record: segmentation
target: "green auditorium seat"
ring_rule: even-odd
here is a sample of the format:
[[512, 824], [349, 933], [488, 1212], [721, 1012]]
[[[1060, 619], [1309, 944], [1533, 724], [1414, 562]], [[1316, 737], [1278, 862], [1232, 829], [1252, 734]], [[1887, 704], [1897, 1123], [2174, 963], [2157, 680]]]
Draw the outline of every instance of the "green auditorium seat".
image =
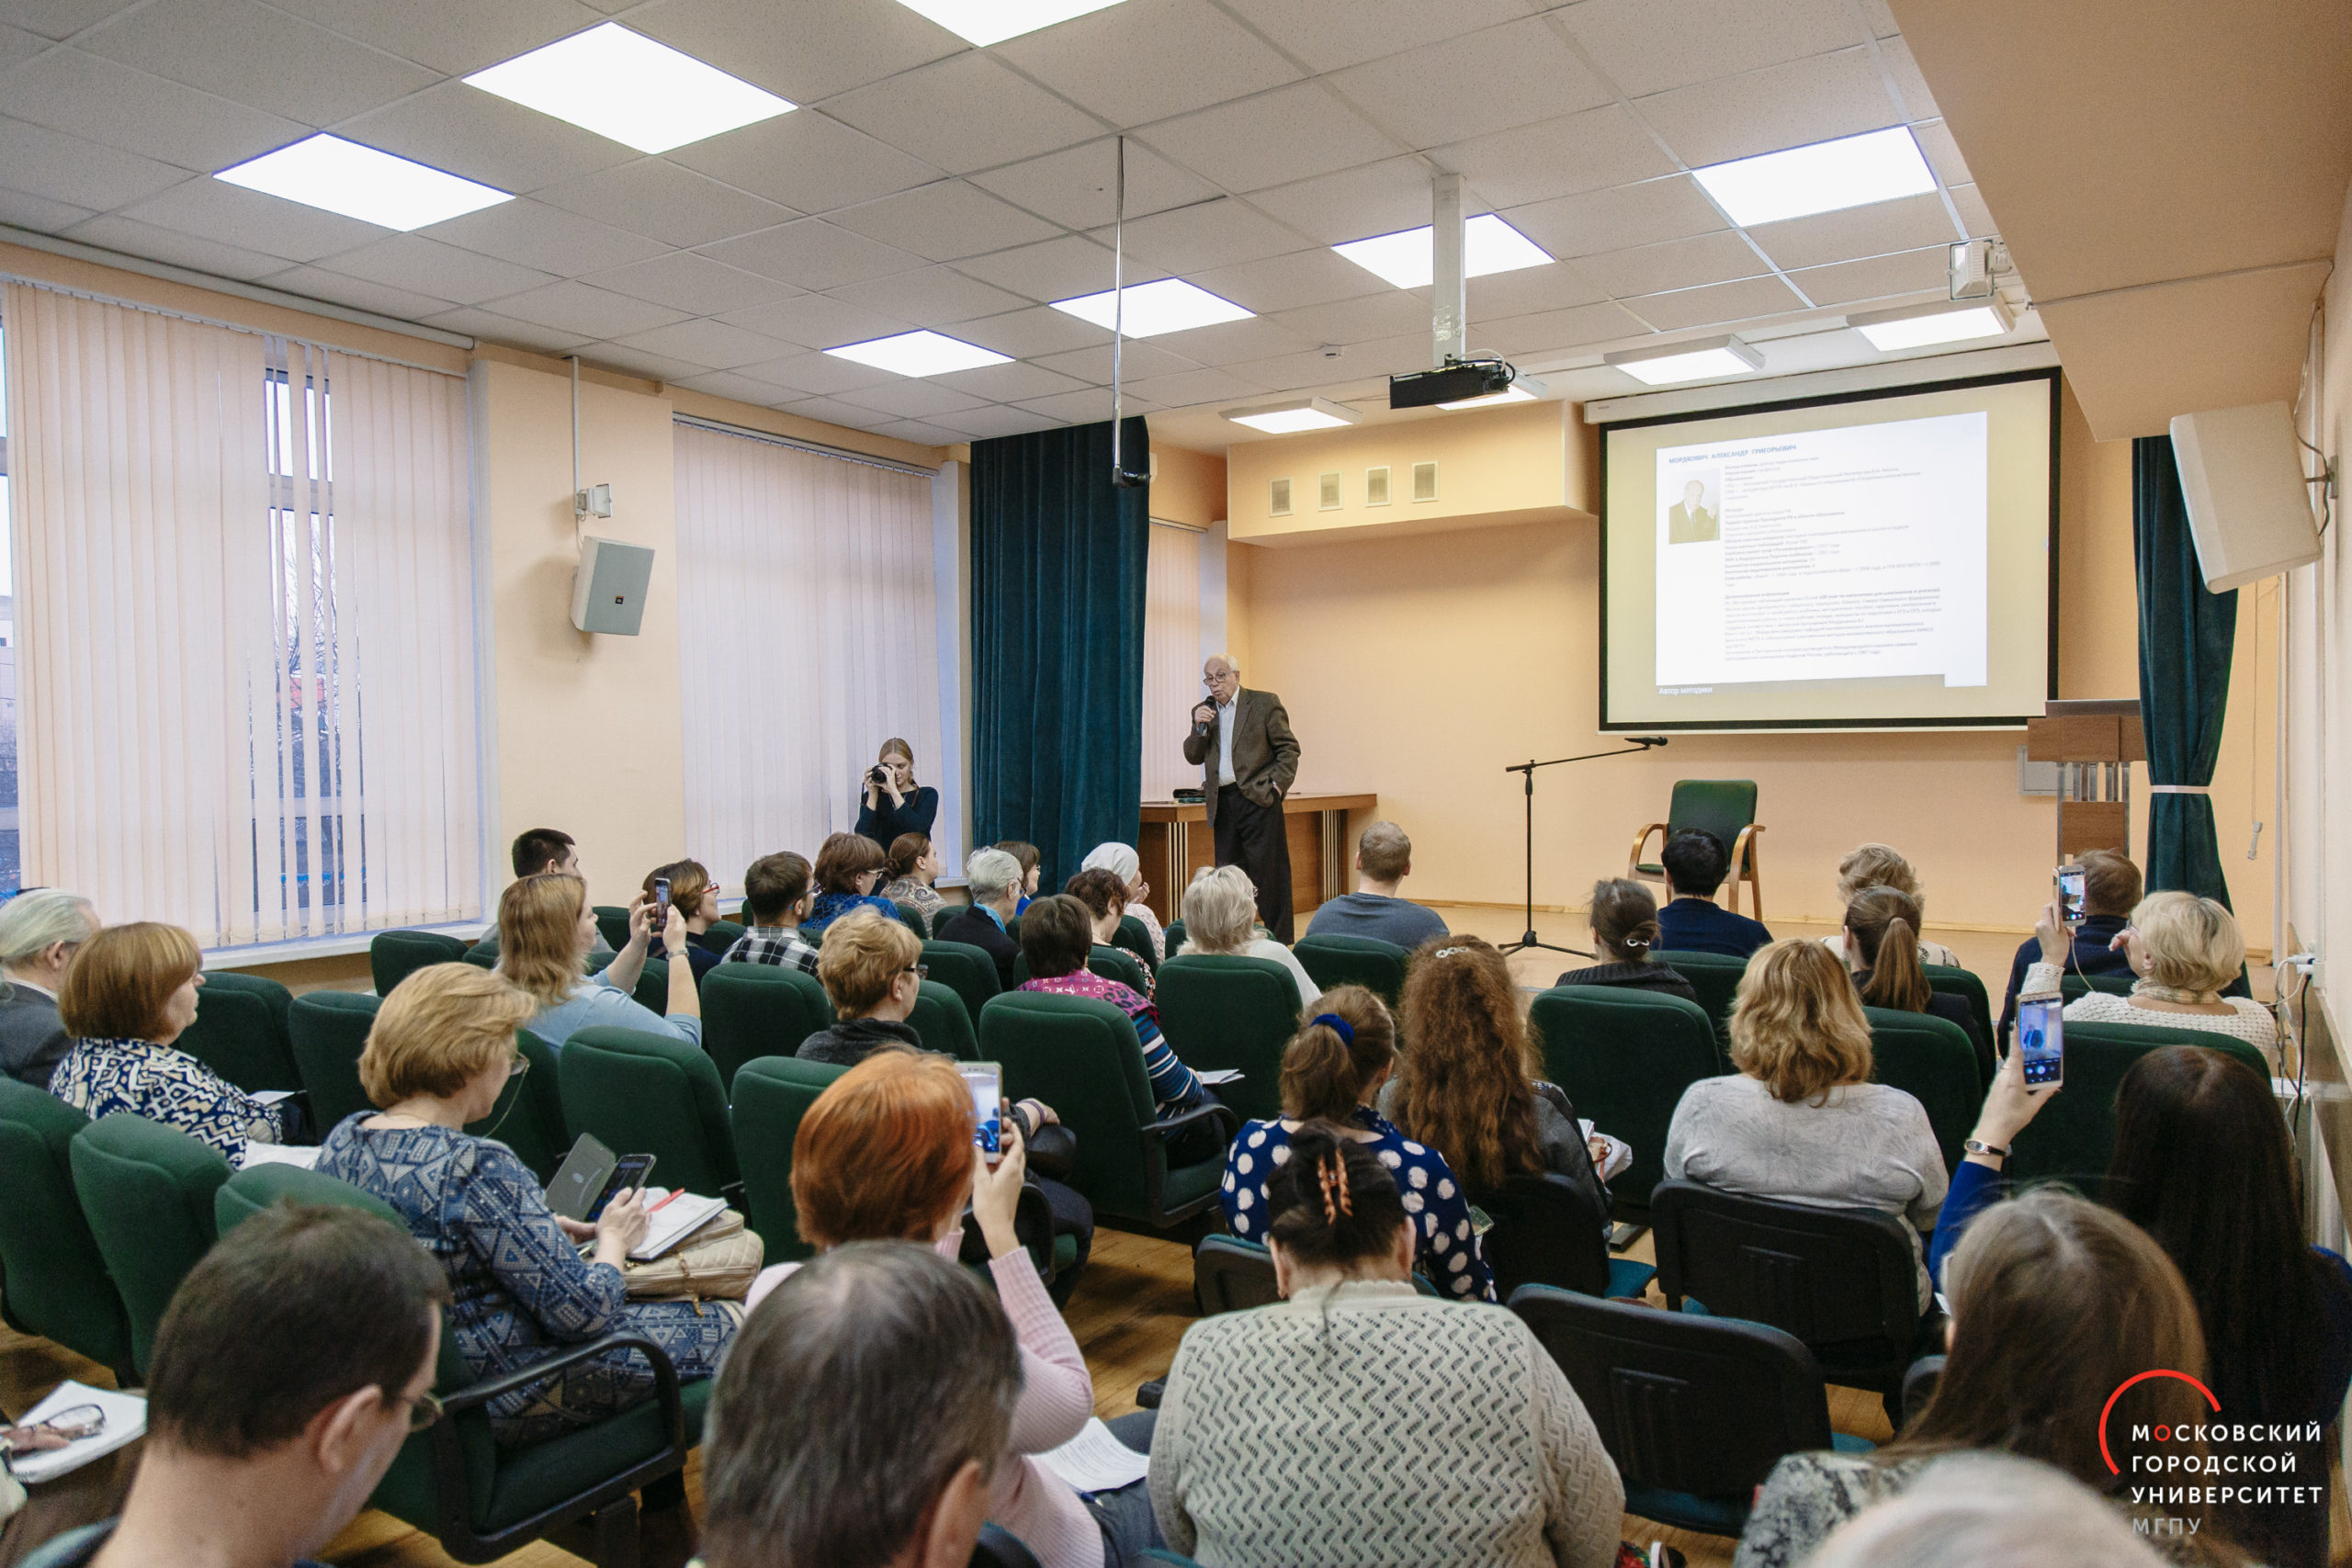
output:
[[74, 1136], [89, 1123], [84, 1113], [45, 1092], [0, 1076], [0, 1167], [9, 1173], [11, 1191], [0, 1213], [0, 1314], [17, 1331], [44, 1337], [111, 1369], [120, 1387], [137, 1382], [126, 1310], [74, 1192], [69, 1150]]
[[1549, 988], [1534, 999], [1531, 1014], [1549, 1077], [1567, 1093], [1579, 1117], [1627, 1143], [1633, 1150], [1632, 1165], [1611, 1182], [1612, 1208], [1618, 1218], [1640, 1220], [1647, 1213], [1650, 1191], [1664, 1176], [1663, 1157], [1668, 1130], [1684, 1090], [1692, 1083], [1724, 1071], [1712, 1024], [1702, 1009], [1679, 997], [1623, 987], [1573, 986]]
[[743, 962], [720, 964], [705, 977], [700, 991], [705, 1046], [728, 1093], [745, 1062], [762, 1056], [791, 1056], [805, 1039], [831, 1025], [835, 1014], [820, 982], [793, 966]]
[[1871, 1029], [1874, 1080], [1910, 1093], [1924, 1107], [1949, 1173], [1965, 1155], [1963, 1145], [1982, 1106], [1984, 1093], [1973, 1046], [1958, 1024], [1931, 1015], [1867, 1006], [1863, 1010]]
[[800, 1121], [823, 1089], [849, 1069], [832, 1065], [769, 1055], [746, 1063], [737, 1076], [729, 1119], [741, 1160], [748, 1224], [763, 1239], [770, 1264], [808, 1258], [815, 1250], [799, 1236], [790, 1184], [793, 1146]]
[[[983, 1009], [978, 1024], [981, 1059], [1001, 1062], [1007, 1098], [1044, 1098], [1075, 1136], [1076, 1158], [1069, 1182], [1091, 1200], [1097, 1213], [1162, 1229], [1216, 1204], [1226, 1146], [1240, 1123], [1231, 1106], [1211, 1105], [1163, 1122], [1159, 1120], [1134, 1023], [1114, 1005], [1091, 998], [1020, 992], [1000, 996]], [[1198, 1124], [1216, 1128], [1216, 1152], [1192, 1164], [1171, 1164], [1169, 1145]]]
[[970, 944], [933, 939], [923, 942], [921, 962], [928, 968], [927, 978], [955, 989], [963, 1000], [968, 1015], [977, 1020], [986, 1003], [1002, 989], [994, 960], [987, 951]]
[[2070, 1003], [2093, 991], [2123, 996], [2130, 995], [2135, 983], [2135, 976], [2129, 975], [2083, 975], [2070, 973], [2061, 976], [2062, 1000]]
[[291, 1055], [288, 1025], [292, 993], [284, 985], [270, 979], [226, 970], [207, 972], [198, 991], [197, 1017], [175, 1043], [247, 1093], [298, 1089], [302, 1086]]
[[648, 958], [631, 995], [637, 1002], [657, 1015], [666, 1017], [668, 1012], [669, 979], [669, 964], [666, 959]]
[[[601, 938], [616, 952], [626, 947], [629, 940], [629, 911], [627, 907], [594, 906], [593, 910]], [[660, 940], [658, 931], [654, 940]]]
[[[1098, 943], [1091, 946], [1087, 966], [1094, 975], [1124, 984], [1146, 998], [1152, 996], [1153, 980], [1147, 967], [1131, 953], [1116, 946]], [[1014, 982], [1016, 988], [1032, 977], [1025, 953], [1015, 959]]]
[[[444, 1551], [463, 1563], [488, 1563], [577, 1520], [587, 1523], [599, 1568], [624, 1568], [639, 1562], [637, 1491], [675, 1482], [700, 1436], [714, 1379], [678, 1383], [666, 1356], [650, 1341], [617, 1333], [568, 1347], [521, 1372], [476, 1382], [444, 1316], [434, 1388], [446, 1412], [442, 1420], [407, 1440], [368, 1503], [437, 1538]], [[523, 1386], [626, 1345], [652, 1359], [657, 1379], [655, 1398], [625, 1412], [541, 1443], [510, 1448], [493, 1442], [483, 1405], [503, 1389]], [[356, 1207], [407, 1230], [395, 1212], [369, 1193], [318, 1172], [273, 1164], [238, 1173], [219, 1189], [215, 1201], [216, 1227], [223, 1233], [277, 1202]]]
[[1323, 992], [1348, 984], [1362, 985], [1381, 997], [1393, 1010], [1400, 1001], [1408, 954], [1406, 949], [1397, 944], [1372, 938], [1312, 934], [1302, 937], [1292, 950], [1317, 986]]
[[497, 964], [499, 953], [496, 942], [488, 937], [467, 949], [463, 954], [463, 961], [485, 969], [494, 969]]
[[1132, 914], [1125, 914], [1113, 936], [1113, 944], [1131, 953], [1148, 971], [1155, 970], [1160, 959], [1154, 953], [1148, 929], [1139, 918]]
[[654, 1033], [598, 1026], [571, 1034], [559, 1055], [559, 1077], [566, 1124], [575, 1133], [592, 1134], [617, 1154], [651, 1153], [656, 1156], [652, 1183], [713, 1197], [740, 1179], [736, 1151], [728, 1124], [726, 1097], [717, 1066], [700, 1047]]
[[915, 1030], [926, 1048], [965, 1060], [978, 1060], [976, 1030], [959, 995], [954, 989], [926, 976], [921, 983], [920, 994], [907, 1021]]
[[74, 1189], [96, 1244], [119, 1291], [130, 1323], [132, 1360], [142, 1378], [148, 1369], [157, 1328], [175, 1290], [215, 1239], [214, 1194], [231, 1174], [229, 1164], [213, 1148], [183, 1131], [119, 1111], [100, 1118], [74, 1134], [68, 1147]]
[[2116, 1124], [2115, 1100], [2126, 1071], [2143, 1055], [2169, 1045], [2190, 1045], [2225, 1052], [2267, 1078], [2271, 1071], [2258, 1048], [2217, 1032], [2174, 1026], [2065, 1021], [2063, 1030], [2064, 1086], [2014, 1139], [2007, 1173], [2014, 1183], [2060, 1179], [2096, 1194], [2112, 1156]]
[[[1735, 1003], [1737, 986], [1746, 970], [1747, 960], [1719, 953], [1663, 949], [1653, 952], [1653, 961], [1668, 964], [1689, 979], [1697, 994], [1698, 1003], [1709, 1018], [1720, 1045], [1727, 1052], [1729, 1021]], [[1722, 1071], [1730, 1071], [1726, 1054]]]
[[893, 904], [898, 919], [914, 931], [919, 937], [927, 939], [931, 933], [931, 926], [919, 907], [910, 902], [894, 900]]
[[1217, 1097], [1247, 1119], [1266, 1119], [1280, 1115], [1280, 1069], [1283, 1048], [1300, 1022], [1296, 980], [1284, 966], [1272, 960], [1234, 954], [1185, 953], [1162, 964], [1154, 998], [1164, 1037], [1187, 1066], [1196, 1071], [1238, 1068], [1242, 1078], [1216, 1088]]
[[470, 944], [460, 939], [442, 932], [402, 930], [378, 932], [370, 942], [369, 959], [372, 981], [378, 997], [386, 996], [413, 971], [437, 964], [463, 961]]
[[1923, 970], [1932, 990], [1958, 995], [1965, 1000], [1981, 1038], [1988, 1043], [1996, 1039], [1993, 1016], [1985, 986], [1981, 978], [1964, 967], [1923, 964]]
[[325, 990], [296, 998], [289, 1014], [292, 1051], [310, 1103], [317, 1133], [321, 1138], [352, 1113], [377, 1110], [361, 1086], [357, 1065], [381, 1001], [378, 998], [353, 992]]
[[748, 927], [740, 921], [729, 919], [719, 919], [713, 922], [697, 941], [698, 944], [721, 955], [748, 931]]

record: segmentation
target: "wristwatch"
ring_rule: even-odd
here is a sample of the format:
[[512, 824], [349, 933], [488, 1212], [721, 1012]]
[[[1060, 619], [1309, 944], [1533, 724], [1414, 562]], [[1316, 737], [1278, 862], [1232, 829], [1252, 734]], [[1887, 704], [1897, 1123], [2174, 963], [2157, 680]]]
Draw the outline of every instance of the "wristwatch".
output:
[[1991, 1145], [1972, 1136], [1964, 1141], [1964, 1149], [1968, 1154], [1988, 1156], [2005, 1160], [2011, 1155], [2008, 1148]]

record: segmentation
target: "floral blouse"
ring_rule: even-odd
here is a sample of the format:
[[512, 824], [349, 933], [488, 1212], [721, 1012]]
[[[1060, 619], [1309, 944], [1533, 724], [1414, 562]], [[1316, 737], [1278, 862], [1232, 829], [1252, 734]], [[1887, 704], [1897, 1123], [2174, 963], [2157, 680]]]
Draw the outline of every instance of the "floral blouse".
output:
[[78, 1038], [57, 1066], [49, 1085], [51, 1092], [93, 1119], [121, 1111], [185, 1131], [217, 1150], [233, 1167], [242, 1164], [248, 1143], [286, 1143], [290, 1129], [288, 1106], [264, 1104], [219, 1076], [196, 1057], [173, 1046], [147, 1040]]

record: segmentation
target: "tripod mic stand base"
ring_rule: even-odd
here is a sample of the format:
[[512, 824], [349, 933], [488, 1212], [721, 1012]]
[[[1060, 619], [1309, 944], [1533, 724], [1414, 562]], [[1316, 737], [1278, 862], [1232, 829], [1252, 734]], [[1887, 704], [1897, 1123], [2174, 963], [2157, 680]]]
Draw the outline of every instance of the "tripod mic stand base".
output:
[[1546, 942], [1540, 940], [1536, 931], [1531, 928], [1525, 931], [1521, 940], [1502, 945], [1498, 951], [1507, 954], [1527, 950], [1541, 950], [1589, 958], [1596, 956], [1589, 952]]

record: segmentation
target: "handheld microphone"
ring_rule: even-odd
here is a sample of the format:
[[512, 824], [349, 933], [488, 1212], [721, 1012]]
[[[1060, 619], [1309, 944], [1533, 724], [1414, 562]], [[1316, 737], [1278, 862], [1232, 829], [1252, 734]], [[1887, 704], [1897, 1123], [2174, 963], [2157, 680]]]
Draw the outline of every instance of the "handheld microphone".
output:
[[1626, 738], [1637, 745], [1645, 747], [1662, 747], [1668, 744], [1668, 738], [1664, 736], [1631, 736]]

